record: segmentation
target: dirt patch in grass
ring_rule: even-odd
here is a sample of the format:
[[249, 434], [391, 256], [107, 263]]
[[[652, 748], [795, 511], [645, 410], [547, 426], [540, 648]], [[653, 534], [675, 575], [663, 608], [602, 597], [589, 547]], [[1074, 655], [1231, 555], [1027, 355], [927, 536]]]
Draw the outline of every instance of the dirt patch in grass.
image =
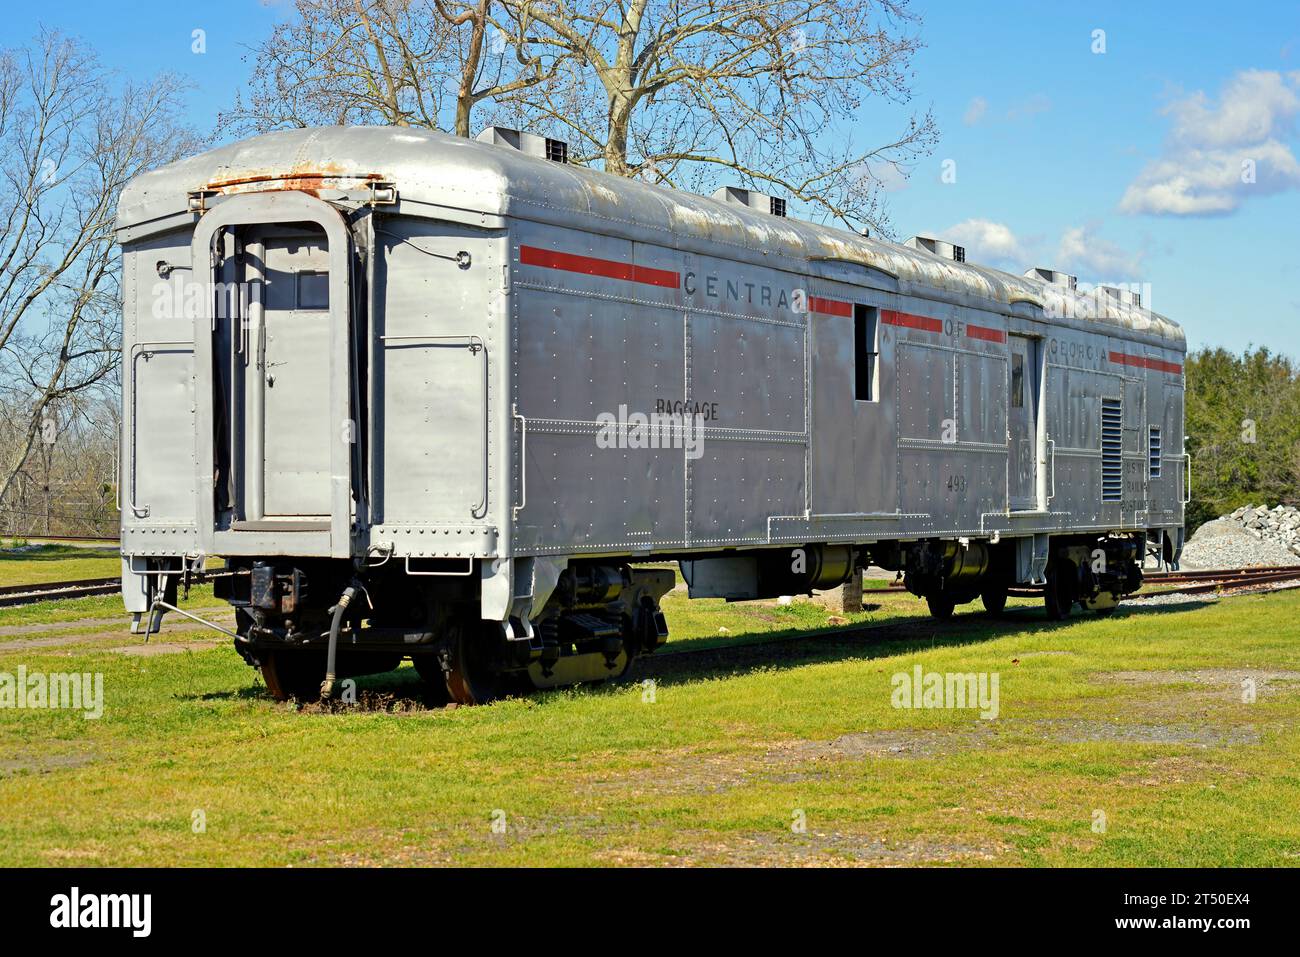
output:
[[[10, 637], [55, 632], [115, 627], [122, 631], [129, 631], [130, 617], [125, 614], [109, 618], [72, 619], [67, 621], [0, 626], [0, 637]], [[233, 613], [228, 605], [209, 607], [185, 610], [214, 619], [221, 623], [220, 616], [224, 613], [226, 620], [233, 621]], [[164, 630], [190, 625], [183, 620], [165, 619]], [[203, 627], [194, 622], [193, 627]]]
[[[847, 733], [832, 739], [755, 742], [741, 750], [722, 753], [687, 751], [647, 755], [654, 762], [643, 769], [592, 779], [587, 783], [594, 791], [639, 794], [712, 794], [752, 785], [796, 782], [834, 774], [836, 764], [873, 759], [934, 760], [996, 746], [1004, 734], [1032, 747], [1036, 739], [1048, 748], [1059, 744], [1110, 743], [1213, 749], [1261, 743], [1263, 730], [1250, 723], [1224, 720], [1216, 701], [1201, 694], [1199, 701], [1189, 701], [1186, 695], [1164, 694], [1153, 697], [1128, 696], [1119, 705], [1122, 711], [1115, 717], [1080, 716], [1024, 721], [976, 721], [946, 728], [886, 729]], [[1178, 770], [1171, 765], [1152, 769], [1152, 777], [1178, 779]], [[1287, 672], [1272, 672], [1280, 680], [1287, 680]], [[1223, 672], [1234, 679], [1236, 672]]]
[[[1205, 760], [1198, 756], [1170, 755], [1143, 762], [1140, 766], [1122, 774], [1116, 782], [1122, 786], [1139, 785], [1149, 787], [1166, 787], [1206, 781], [1243, 781], [1251, 776], [1246, 772], [1226, 765]], [[1212, 783], [1207, 786], [1212, 788], [1218, 786]]]
[[646, 767], [591, 779], [587, 784], [593, 791], [641, 794], [713, 794], [765, 780], [771, 780], [775, 774], [788, 770], [797, 762], [785, 758], [775, 751], [757, 748], [743, 754], [714, 754], [691, 751], [651, 755], [655, 763]]
[[424, 697], [417, 685], [397, 692], [362, 689], [358, 691], [355, 702], [345, 701], [339, 698], [306, 702], [291, 702], [290, 706], [304, 714], [317, 715], [338, 715], [362, 712], [394, 714], [436, 714], [453, 710], [458, 706], [454, 703], [443, 705]]
[[979, 725], [972, 729], [942, 729], [884, 730], [844, 734], [830, 741], [797, 741], [788, 748], [790, 755], [800, 760], [813, 760], [868, 757], [923, 758], [939, 757], [983, 747], [991, 736], [985, 725]]
[[718, 793], [752, 784], [797, 782], [828, 773], [832, 763], [870, 758], [923, 759], [940, 757], [982, 747], [993, 737], [992, 730], [981, 724], [974, 729], [950, 729], [886, 730], [849, 733], [830, 740], [800, 740], [756, 745], [742, 752], [714, 753], [687, 751], [654, 755], [655, 763], [647, 768], [591, 780], [588, 784], [597, 791], [611, 790], [663, 794], [679, 793], [698, 794]]
[[202, 651], [221, 646], [226, 642], [214, 641], [171, 642], [157, 642], [143, 643], [135, 645], [108, 649], [114, 653], [138, 657], [152, 657], [162, 655]]
[[105, 855], [99, 850], [75, 848], [49, 848], [40, 852], [42, 858], [57, 862], [81, 862], [97, 860]]
[[480, 824], [472, 826], [460, 825], [435, 830], [432, 835], [422, 835], [412, 828], [402, 828], [394, 831], [371, 827], [352, 830], [349, 835], [350, 842], [365, 844], [365, 850], [336, 850], [338, 842], [331, 837], [313, 845], [306, 863], [313, 866], [381, 867], [448, 866], [473, 861], [476, 855], [524, 845], [534, 840], [565, 835], [589, 839], [595, 835], [627, 834], [627, 828], [620, 828], [603, 821], [596, 815], [579, 815], [536, 818], [507, 813], [501, 820], [501, 832], [493, 831], [493, 819], [485, 816]]
[[713, 832], [691, 830], [679, 832], [673, 839], [673, 847], [656, 853], [629, 846], [616, 846], [595, 856], [598, 861], [618, 865], [648, 866], [831, 867], [877, 867], [951, 864], [995, 861], [1013, 848], [999, 843], [975, 844], [933, 836], [906, 840], [888, 840], [875, 835], [852, 831], [823, 831], [810, 824], [807, 832], [799, 833], [775, 829], [771, 832], [754, 831], [734, 836], [721, 836]]
[[604, 848], [594, 853], [592, 862], [624, 866], [792, 866], [797, 867], [896, 866], [967, 863], [994, 861], [1011, 850], [1010, 845], [995, 843], [975, 844], [935, 835], [907, 840], [888, 840], [877, 835], [849, 830], [822, 829], [810, 821], [807, 832], [796, 833], [775, 822], [772, 831], [752, 831], [735, 835], [697, 829], [674, 829], [662, 848], [652, 850], [632, 843], [640, 829], [636, 824], [614, 825], [593, 815], [533, 818], [509, 815], [502, 833], [493, 833], [486, 819], [479, 830], [461, 826], [435, 836], [433, 840], [419, 840], [407, 832], [376, 834], [370, 851], [334, 851], [326, 840], [307, 863], [360, 867], [375, 866], [425, 866], [463, 862], [489, 851], [522, 846], [539, 839], [570, 836], [588, 841], [596, 837]]
[[[214, 639], [202, 642], [172, 642], [167, 640], [171, 635], [199, 632], [213, 634], [212, 630], [198, 623], [174, 624], [160, 634], [155, 634], [146, 643], [143, 633], [133, 636], [124, 628], [108, 631], [53, 635], [49, 637], [0, 642], [0, 653], [29, 651], [34, 649], [102, 644], [120, 642], [127, 637], [134, 637], [140, 644], [109, 649], [114, 652], [142, 655], [164, 654], [180, 650], [187, 650], [185, 646], [197, 646], [212, 647], [225, 644], [228, 639]], [[61, 625], [61, 629], [68, 629], [71, 625]]]
[[1261, 740], [1261, 733], [1252, 727], [1216, 727], [1205, 724], [1152, 724], [1121, 720], [1061, 719], [1034, 722], [1034, 727], [1042, 729], [1045, 738], [1064, 743], [1113, 742], [1139, 744], [1189, 745], [1199, 747], [1220, 747], [1232, 745], [1255, 744]]
[[[98, 618], [49, 623], [36, 623], [21, 625], [0, 626], [0, 637], [22, 636], [71, 630], [109, 627], [117, 625], [123, 632], [129, 630], [129, 618]], [[0, 651], [9, 646], [2, 645]]]
[[121, 633], [110, 636], [102, 635], [74, 635], [6, 642], [0, 643], [0, 653], [11, 652], [20, 652], [46, 648], [63, 647], [71, 645], [103, 643], [110, 640], [121, 640]]
[[748, 834], [736, 841], [704, 848], [705, 863], [745, 866], [911, 866], [923, 864], [951, 864], [966, 861], [994, 861], [1010, 848], [1002, 845], [975, 845], [932, 837], [902, 841], [890, 841], [869, 835], [850, 832], [820, 832], [810, 829], [808, 833], [781, 835], [760, 832]]
[[29, 774], [44, 774], [59, 771], [79, 768], [95, 762], [100, 758], [94, 752], [69, 752], [60, 754], [50, 753], [23, 753], [8, 759], [0, 759], [0, 778]]
[[1100, 680], [1134, 686], [1193, 685], [1209, 687], [1230, 692], [1231, 697], [1240, 700], [1243, 682], [1248, 678], [1255, 682], [1257, 695], [1300, 690], [1300, 671], [1289, 670], [1247, 669], [1218, 669], [1124, 671], [1100, 673], [1095, 677]]

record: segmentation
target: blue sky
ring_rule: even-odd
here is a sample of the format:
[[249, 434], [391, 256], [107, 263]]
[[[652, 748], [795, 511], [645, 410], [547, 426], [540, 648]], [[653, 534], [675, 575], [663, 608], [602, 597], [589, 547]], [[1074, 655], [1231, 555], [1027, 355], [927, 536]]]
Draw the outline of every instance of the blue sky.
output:
[[[921, 160], [907, 181], [890, 183], [889, 210], [898, 235], [930, 234], [965, 243], [969, 258], [1018, 272], [1031, 265], [1055, 267], [1089, 281], [1148, 282], [1151, 307], [1184, 324], [1191, 345], [1265, 346], [1300, 357], [1300, 166], [1295, 157], [1300, 145], [1300, 2], [1273, 0], [1234, 5], [1193, 0], [1155, 3], [913, 0], [926, 46], [915, 61], [914, 106], [935, 111], [942, 137], [933, 155]], [[119, 5], [69, 0], [10, 8], [0, 28], [0, 47], [25, 43], [42, 24], [80, 35], [94, 45], [107, 64], [139, 78], [170, 69], [194, 81], [186, 106], [196, 126], [205, 126], [232, 98], [250, 69], [244, 57], [292, 5], [228, 0], [219, 7], [152, 0]], [[878, 107], [863, 115], [856, 133], [871, 146], [898, 130], [899, 111]], [[191, 52], [194, 29], [205, 30], [206, 53]], [[1242, 182], [1239, 172], [1246, 161], [1255, 163], [1255, 182]], [[943, 161], [951, 160], [956, 182], [942, 182]], [[1097, 30], [1104, 31], [1105, 53], [1094, 52]]]

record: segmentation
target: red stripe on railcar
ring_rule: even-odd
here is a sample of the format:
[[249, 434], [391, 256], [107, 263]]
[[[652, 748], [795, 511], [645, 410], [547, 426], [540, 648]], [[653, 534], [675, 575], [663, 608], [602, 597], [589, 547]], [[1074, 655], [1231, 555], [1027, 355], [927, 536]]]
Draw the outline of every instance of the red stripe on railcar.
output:
[[967, 324], [965, 333], [967, 337], [997, 343], [1004, 343], [1006, 340], [1006, 334], [1003, 330], [971, 324]]
[[886, 324], [936, 333], [943, 333], [943, 323], [938, 319], [910, 314], [893, 310], [882, 310], [881, 315], [883, 320]]
[[1110, 361], [1119, 364], [1140, 367], [1168, 373], [1180, 374], [1183, 370], [1180, 364], [1154, 358], [1130, 355], [1116, 352], [1109, 352]]
[[810, 310], [816, 313], [844, 317], [851, 317], [854, 311], [852, 303], [822, 298], [813, 296], [809, 298]]
[[678, 272], [526, 246], [520, 246], [520, 260], [522, 264], [669, 288], [679, 288], [681, 276]]

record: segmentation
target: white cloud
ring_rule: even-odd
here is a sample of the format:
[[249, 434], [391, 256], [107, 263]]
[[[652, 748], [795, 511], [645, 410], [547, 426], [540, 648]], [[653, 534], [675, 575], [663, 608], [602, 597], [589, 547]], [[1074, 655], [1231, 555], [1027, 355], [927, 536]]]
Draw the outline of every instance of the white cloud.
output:
[[1130, 253], [1119, 246], [1096, 235], [1096, 223], [1067, 229], [1063, 234], [1057, 251], [1055, 268], [1076, 274], [1090, 281], [1122, 281], [1139, 278], [1145, 256], [1143, 252]]
[[898, 165], [890, 163], [883, 163], [877, 168], [872, 170], [870, 174], [876, 181], [885, 193], [897, 193], [907, 188], [909, 184], [910, 170], [901, 169]]
[[[1051, 109], [1051, 99], [1044, 94], [1038, 93], [1012, 106], [994, 119], [1015, 122], [1027, 119]], [[977, 125], [989, 117], [990, 102], [983, 96], [976, 96], [971, 99], [962, 118], [963, 125], [972, 126]]]
[[991, 266], [1017, 274], [1032, 266], [1042, 266], [1076, 274], [1088, 281], [1120, 282], [1139, 278], [1145, 261], [1145, 251], [1131, 252], [1097, 235], [1099, 223], [1090, 223], [1065, 230], [1053, 253], [1042, 236], [1020, 237], [1007, 224], [973, 217], [943, 230], [926, 234], [966, 247], [968, 262]]
[[1218, 106], [1209, 106], [1204, 92], [1200, 91], [1169, 105], [1164, 112], [1174, 117], [1173, 139], [1193, 146], [1228, 148], [1265, 141], [1292, 128], [1291, 120], [1300, 110], [1300, 99], [1295, 88], [1300, 79], [1300, 74], [1290, 73], [1285, 76], [1275, 71], [1247, 70], [1237, 74], [1223, 87]]
[[992, 265], [1006, 264], [1021, 268], [1028, 258], [1021, 242], [1007, 225], [989, 220], [976, 218], [966, 220], [934, 235], [967, 248], [967, 261]]
[[1300, 164], [1284, 139], [1294, 137], [1294, 119], [1300, 112], [1300, 73], [1249, 70], [1240, 72], [1225, 84], [1215, 105], [1200, 91], [1172, 103], [1162, 111], [1173, 119], [1163, 156], [1148, 163], [1123, 195], [1119, 206], [1123, 212], [1174, 215], [1208, 215], [1232, 213], [1247, 197], [1268, 195], [1300, 186]]
[[1007, 111], [1007, 118], [1010, 122], [1029, 118], [1035, 115], [1046, 112], [1051, 109], [1051, 99], [1043, 93], [1038, 93]]

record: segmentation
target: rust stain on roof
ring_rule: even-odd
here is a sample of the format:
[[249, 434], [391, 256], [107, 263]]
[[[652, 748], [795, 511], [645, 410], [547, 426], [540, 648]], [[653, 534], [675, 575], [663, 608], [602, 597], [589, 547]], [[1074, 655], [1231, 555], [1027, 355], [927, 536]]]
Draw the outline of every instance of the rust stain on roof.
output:
[[339, 165], [330, 163], [299, 164], [288, 169], [273, 169], [252, 170], [229, 173], [225, 171], [205, 184], [204, 190], [226, 195], [259, 191], [300, 191], [317, 197], [321, 190], [354, 188], [386, 180], [382, 174], [370, 172], [349, 172]]

